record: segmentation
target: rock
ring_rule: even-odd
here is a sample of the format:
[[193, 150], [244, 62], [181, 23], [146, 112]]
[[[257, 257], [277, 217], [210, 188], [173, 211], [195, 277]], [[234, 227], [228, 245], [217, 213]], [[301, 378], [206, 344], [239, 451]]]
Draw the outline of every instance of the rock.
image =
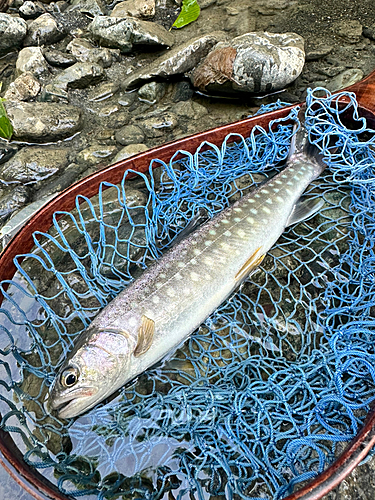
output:
[[291, 3], [291, 0], [256, 0], [252, 8], [260, 14], [267, 16], [275, 15], [280, 11], [285, 9], [289, 7]]
[[41, 147], [23, 147], [12, 159], [0, 166], [0, 178], [2, 182], [7, 183], [24, 183], [22, 184], [34, 183], [40, 180], [45, 179], [62, 170], [68, 165], [68, 150], [65, 148]]
[[101, 48], [95, 48], [88, 40], [80, 38], [80, 39], [77, 38], [72, 40], [67, 46], [66, 50], [72, 54], [78, 61], [83, 62], [96, 63], [100, 64], [105, 68], [109, 67], [112, 63], [114, 58], [119, 59], [120, 55], [120, 51], [116, 49]]
[[229, 43], [220, 42], [208, 55], [205, 59], [193, 72], [191, 78], [193, 85], [204, 91], [208, 86], [214, 90], [229, 90], [253, 92], [268, 92], [281, 89], [296, 79], [301, 73], [304, 63], [304, 41], [299, 35], [292, 33], [275, 34], [264, 32], [253, 32], [235, 38]]
[[0, 13], [0, 54], [3, 54], [20, 46], [27, 33], [27, 25], [25, 21], [21, 18], [15, 17], [5, 13]]
[[22, 17], [26, 19], [33, 19], [45, 13], [45, 7], [39, 2], [34, 2], [27, 0], [19, 7], [19, 12]]
[[82, 127], [81, 110], [77, 107], [65, 104], [51, 103], [26, 103], [22, 102], [18, 103], [5, 102], [6, 111], [14, 129], [14, 138], [26, 141], [35, 142], [56, 141], [71, 136]]
[[359, 42], [362, 36], [362, 32], [363, 28], [360, 22], [356, 20], [344, 20], [333, 23], [333, 29], [334, 33], [340, 37], [345, 41], [352, 44]]
[[89, 29], [95, 39], [102, 45], [111, 48], [117, 48], [126, 53], [132, 50], [133, 45], [157, 45], [169, 47], [173, 44], [174, 36], [161, 26], [151, 22], [139, 20], [135, 18], [121, 18], [106, 16], [96, 16], [90, 25]]
[[93, 102], [99, 102], [107, 99], [111, 97], [117, 93], [119, 89], [119, 84], [115, 82], [109, 82], [107, 83], [103, 83], [95, 87], [89, 94], [89, 100]]
[[10, 215], [24, 206], [28, 202], [29, 198], [27, 186], [19, 185], [18, 186], [0, 187], [0, 222], [4, 222]]
[[76, 159], [77, 163], [86, 163], [88, 167], [93, 166], [99, 163], [103, 163], [103, 161], [107, 160], [116, 153], [117, 147], [113, 145], [106, 146], [96, 143], [82, 150], [77, 154]]
[[208, 109], [196, 102], [192, 101], [187, 102], [179, 102], [175, 105], [174, 105], [172, 109], [175, 114], [180, 117], [180, 116], [195, 120], [207, 114], [208, 114]]
[[116, 4], [110, 15], [112, 17], [126, 17], [147, 18], [152, 18], [155, 14], [155, 0], [127, 0]]
[[371, 25], [363, 28], [363, 36], [371, 40], [374, 40], [375, 42], [375, 23]]
[[6, 100], [11, 101], [27, 101], [37, 96], [41, 88], [39, 81], [35, 78], [31, 72], [25, 72], [13, 81], [10, 85], [4, 96]]
[[332, 92], [336, 92], [361, 80], [364, 76], [362, 70], [358, 68], [351, 68], [341, 73], [328, 82], [326, 83], [325, 87]]
[[62, 88], [54, 84], [47, 84], [43, 90], [42, 95], [42, 101], [45, 102], [58, 102], [62, 101], [64, 102], [68, 101], [69, 97], [68, 92]]
[[178, 125], [178, 121], [177, 116], [173, 113], [165, 112], [154, 116], [147, 117], [140, 122], [138, 126], [141, 126], [144, 131], [146, 136], [150, 138], [156, 138], [161, 137], [167, 132], [169, 132], [174, 129]]
[[0, 164], [1, 164], [7, 161], [13, 156], [17, 153], [18, 149], [10, 146], [3, 143], [0, 143]]
[[152, 64], [135, 72], [125, 79], [123, 84], [123, 88], [131, 88], [145, 81], [153, 79], [157, 77], [167, 78], [171, 76], [188, 72], [196, 66], [220, 40], [224, 40], [226, 36], [224, 32], [213, 32], [213, 33], [195, 38], [179, 46], [174, 48], [155, 60]]
[[68, 11], [78, 11], [85, 14], [89, 14], [90, 16], [105, 15], [105, 9], [103, 3], [99, 0], [73, 0], [70, 7], [69, 6]]
[[142, 143], [144, 139], [144, 134], [141, 128], [135, 125], [126, 125], [116, 132], [115, 137], [117, 142], [122, 145], [126, 146], [130, 144], [135, 144]]
[[330, 54], [333, 49], [333, 46], [329, 45], [319, 45], [319, 46], [308, 49], [305, 57], [306, 61], [310, 61], [317, 60], [321, 59], [329, 54]]
[[86, 63], [82, 63], [78, 62], [63, 71], [56, 77], [52, 83], [54, 85], [65, 90], [69, 88], [86, 88], [91, 85], [95, 84], [104, 77], [104, 71], [102, 66], [98, 64]]
[[194, 89], [189, 81], [184, 80], [176, 83], [173, 93], [172, 100], [175, 102], [186, 101], [190, 100], [194, 93]]
[[48, 65], [43, 55], [42, 51], [40, 47], [28, 47], [20, 50], [16, 63], [16, 76], [26, 72], [30, 72], [36, 77], [48, 75], [49, 71]]
[[77, 59], [72, 54], [68, 54], [64, 52], [57, 50], [53, 49], [49, 49], [44, 52], [44, 56], [48, 63], [54, 66], [63, 67], [68, 67], [76, 63]]
[[149, 103], [154, 104], [159, 101], [164, 95], [166, 91], [166, 84], [161, 82], [151, 82], [144, 85], [139, 89], [138, 94], [139, 98]]
[[28, 28], [28, 33], [24, 41], [24, 46], [38, 46], [46, 44], [51, 44], [60, 40], [66, 35], [65, 30], [62, 24], [55, 19], [51, 14], [45, 13], [38, 17], [38, 18], [31, 22]]
[[129, 144], [120, 150], [113, 159], [113, 163], [115, 163], [126, 159], [137, 154], [148, 150], [149, 148], [144, 144]]

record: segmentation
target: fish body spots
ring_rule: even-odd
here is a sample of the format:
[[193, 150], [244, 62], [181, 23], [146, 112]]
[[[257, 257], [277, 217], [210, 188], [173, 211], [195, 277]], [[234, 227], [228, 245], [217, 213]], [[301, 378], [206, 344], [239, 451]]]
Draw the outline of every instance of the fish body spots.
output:
[[212, 240], [207, 240], [204, 242], [205, 246], [210, 246], [212, 244]]
[[272, 213], [271, 212], [271, 211], [268, 207], [264, 206], [263, 208], [262, 206], [263, 211], [268, 214]]
[[250, 217], [246, 217], [248, 218], [246, 219], [248, 223], [249, 222], [251, 224], [255, 223], [254, 222], [254, 218]]
[[275, 179], [275, 184], [279, 184], [278, 185], [282, 184], [282, 181], [281, 181], [277, 179], [276, 181]]
[[278, 196], [277, 195], [276, 200], [279, 202], [283, 202], [284, 201], [282, 197]]
[[241, 213], [242, 211], [242, 209], [238, 207], [235, 207], [234, 210], [234, 212]]
[[200, 255], [201, 251], [197, 248], [193, 250], [194, 255]]
[[209, 234], [212, 235], [216, 235], [216, 230], [212, 229], [210, 231], [209, 229]]
[[255, 199], [254, 198], [250, 198], [248, 201], [248, 203], [255, 203]]
[[200, 280], [200, 278], [199, 274], [193, 271], [193, 272], [190, 273], [190, 276], [191, 280], [196, 282]]
[[260, 198], [260, 194], [258, 193], [257, 193], [253, 196], [256, 198]]
[[229, 220], [227, 219], [222, 219], [221, 223], [222, 222], [224, 224], [228, 224], [229, 222]]
[[175, 297], [175, 292], [174, 288], [170, 287], [171, 288], [167, 288], [166, 293], [168, 296], [172, 298]]
[[180, 260], [177, 264], [178, 267], [181, 268], [185, 267], [185, 263], [181, 261]]
[[263, 189], [262, 192], [266, 194], [269, 194], [269, 190], [265, 189]]
[[281, 190], [279, 188], [275, 188], [272, 190], [276, 193], [277, 193]]
[[237, 232], [238, 236], [242, 238], [244, 238], [246, 236], [246, 232], [242, 229], [239, 229]]
[[266, 203], [271, 204], [273, 203], [273, 200], [270, 198], [269, 197], [266, 201]]
[[212, 266], [213, 262], [213, 259], [210, 257], [205, 257], [203, 260], [204, 263], [210, 266]]
[[180, 280], [183, 278], [181, 274], [180, 273], [176, 273], [174, 276], [175, 279], [179, 281]]
[[230, 237], [232, 233], [228, 230], [223, 233], [224, 235], [225, 236]]
[[241, 221], [241, 218], [237, 217], [235, 217], [234, 219], [235, 220], [233, 221], [237, 223]]
[[251, 214], [252, 212], [255, 216], [258, 212], [258, 210], [254, 208], [253, 208], [249, 211], [251, 211]]

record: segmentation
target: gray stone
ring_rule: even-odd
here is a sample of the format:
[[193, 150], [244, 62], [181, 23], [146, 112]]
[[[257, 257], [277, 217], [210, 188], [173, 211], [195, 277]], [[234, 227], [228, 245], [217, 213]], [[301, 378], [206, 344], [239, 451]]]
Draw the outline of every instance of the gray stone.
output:
[[297, 34], [291, 33], [276, 34], [264, 32], [252, 32], [235, 38], [229, 43], [219, 43], [208, 55], [205, 59], [194, 71], [191, 77], [193, 85], [203, 90], [207, 88], [239, 91], [256, 92], [268, 92], [281, 89], [296, 79], [301, 73], [305, 59], [303, 38]]
[[95, 39], [102, 45], [111, 48], [117, 48], [126, 53], [132, 50], [133, 45], [151, 45], [168, 47], [172, 45], [174, 40], [174, 36], [158, 24], [129, 17], [127, 18], [119, 18], [107, 16], [96, 16], [90, 25], [89, 29]]
[[27, 202], [29, 198], [28, 191], [27, 187], [22, 185], [16, 185], [18, 186], [0, 187], [0, 223], [5, 222], [6, 219], [16, 211], [23, 207]]
[[363, 28], [361, 24], [358, 20], [344, 20], [333, 23], [333, 29], [334, 33], [344, 40], [346, 42], [354, 44], [359, 42], [362, 36], [362, 32]]
[[82, 63], [78, 62], [63, 71], [56, 77], [52, 83], [57, 87], [59, 87], [65, 90], [69, 88], [85, 88], [98, 82], [104, 77], [104, 71], [102, 66], [98, 64], [88, 63]]
[[156, 77], [167, 78], [174, 75], [182, 74], [191, 70], [201, 61], [218, 42], [226, 38], [225, 32], [213, 32], [213, 33], [197, 37], [179, 46], [174, 48], [158, 58], [150, 65], [146, 68], [142, 68], [136, 71], [126, 78], [123, 84], [123, 88], [131, 88], [145, 81], [154, 79]]
[[56, 141], [71, 136], [82, 127], [81, 110], [74, 106], [56, 103], [19, 103], [5, 102], [6, 111], [14, 129], [14, 138], [26, 141], [35, 142]]
[[66, 10], [71, 11], [78, 11], [82, 13], [91, 15], [92, 16], [101, 15], [105, 15], [105, 9], [103, 3], [99, 0], [73, 0], [70, 7]]
[[35, 78], [31, 72], [25, 72], [13, 81], [10, 85], [4, 96], [6, 100], [11, 101], [27, 101], [37, 96], [41, 88], [39, 81]]
[[329, 45], [318, 45], [320, 46], [309, 48], [306, 52], [306, 58], [305, 56], [306, 61], [310, 61], [317, 60], [321, 59], [331, 53], [333, 49], [333, 46]]
[[51, 14], [45, 13], [38, 17], [38, 18], [31, 22], [28, 28], [28, 33], [26, 37], [23, 42], [25, 46], [38, 46], [46, 44], [51, 44], [60, 40], [66, 35], [65, 30], [61, 23], [56, 20]]
[[155, 0], [126, 0], [119, 3], [115, 6], [110, 15], [112, 17], [128, 17], [145, 18], [145, 19], [153, 17], [155, 14]]
[[149, 102], [148, 103], [154, 104], [159, 101], [164, 95], [166, 91], [166, 84], [161, 82], [157, 82], [153, 82], [147, 83], [140, 88], [138, 92], [139, 99]]
[[52, 83], [45, 86], [42, 93], [42, 100], [45, 102], [58, 102], [62, 101], [64, 102], [68, 101], [69, 97], [68, 92], [62, 88]]
[[7, 161], [13, 156], [17, 153], [18, 149], [4, 144], [3, 142], [1, 143], [0, 144], [0, 164], [1, 164]]
[[172, 101], [177, 102], [190, 100], [194, 94], [194, 89], [192, 86], [190, 81], [182, 80], [184, 81], [177, 82], [173, 90], [173, 92]]
[[146, 136], [150, 138], [156, 138], [161, 137], [168, 132], [172, 131], [178, 125], [178, 121], [177, 116], [173, 113], [165, 112], [154, 116], [147, 117], [140, 122], [139, 121], [139, 125], [144, 131]]
[[54, 66], [63, 67], [68, 67], [76, 63], [77, 59], [72, 54], [68, 54], [59, 50], [49, 49], [44, 52], [44, 56], [48, 63]]
[[28, 47], [20, 50], [16, 63], [16, 76], [26, 72], [30, 72], [36, 76], [44, 76], [49, 74], [49, 70], [48, 65], [43, 55], [42, 51], [40, 47]]
[[84, 163], [88, 166], [93, 166], [99, 163], [105, 162], [107, 165], [107, 160], [113, 156], [117, 152], [117, 147], [113, 145], [103, 145], [96, 143], [80, 151], [76, 156], [76, 161], [79, 163]]
[[118, 143], [125, 146], [131, 144], [135, 144], [142, 143], [144, 139], [144, 134], [141, 128], [135, 125], [126, 125], [116, 132], [115, 137]]
[[130, 144], [121, 149], [116, 155], [113, 159], [113, 163], [115, 163], [126, 159], [139, 153], [147, 151], [149, 149], [146, 145], [141, 143], [142, 144]]
[[111, 97], [117, 93], [119, 89], [119, 84], [115, 82], [107, 82], [99, 85], [94, 88], [89, 94], [89, 100], [93, 102], [100, 102], [105, 100]]
[[367, 26], [363, 28], [363, 36], [371, 40], [374, 40], [375, 42], [375, 22], [373, 25]]
[[105, 68], [110, 67], [114, 59], [119, 59], [120, 55], [120, 51], [118, 49], [98, 48], [94, 47], [88, 40], [82, 38], [78, 38], [72, 40], [67, 46], [66, 50], [72, 54], [79, 62], [85, 62], [101, 64]]
[[5, 13], [0, 13], [0, 54], [3, 54], [20, 46], [27, 33], [27, 24], [23, 19], [16, 17], [10, 15]]
[[192, 101], [185, 102], [179, 102], [175, 105], [174, 105], [172, 109], [174, 113], [178, 116], [186, 117], [187, 118], [196, 120], [205, 115], [208, 114], [208, 110], [202, 105], [196, 102]]
[[29, 0], [27, 0], [19, 7], [19, 12], [22, 17], [26, 19], [33, 19], [45, 13], [45, 7], [39, 2], [33, 2]]
[[326, 83], [325, 87], [332, 92], [338, 91], [356, 83], [362, 79], [364, 75], [361, 69], [357, 68], [351, 68], [341, 73], [328, 82]]
[[68, 150], [65, 148], [41, 147], [23, 147], [12, 159], [0, 166], [0, 178], [3, 183], [20, 183], [24, 184], [33, 183], [45, 179], [62, 170], [68, 165]]

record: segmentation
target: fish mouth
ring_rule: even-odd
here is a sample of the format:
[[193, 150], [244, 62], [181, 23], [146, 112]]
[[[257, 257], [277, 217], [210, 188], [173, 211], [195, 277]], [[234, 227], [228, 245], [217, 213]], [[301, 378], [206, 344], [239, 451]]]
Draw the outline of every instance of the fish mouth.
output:
[[86, 388], [81, 388], [66, 395], [62, 395], [58, 397], [54, 397], [53, 390], [48, 396], [46, 403], [48, 409], [57, 412], [57, 417], [66, 419], [74, 417], [93, 407], [97, 401], [97, 397], [93, 402], [91, 398], [97, 394], [98, 390], [93, 387], [84, 387]]

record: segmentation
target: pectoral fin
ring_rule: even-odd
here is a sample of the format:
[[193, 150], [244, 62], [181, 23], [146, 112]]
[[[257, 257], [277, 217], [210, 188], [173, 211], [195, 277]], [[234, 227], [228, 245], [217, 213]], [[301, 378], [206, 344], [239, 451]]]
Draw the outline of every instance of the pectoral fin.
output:
[[261, 254], [260, 251], [261, 247], [259, 247], [251, 256], [246, 262], [240, 269], [235, 276], [235, 280], [238, 281], [242, 280], [245, 277], [261, 263], [265, 256], [265, 254]]
[[296, 204], [288, 220], [287, 225], [288, 226], [292, 225], [306, 219], [314, 214], [320, 210], [325, 203], [323, 199], [319, 199], [315, 198], [316, 199], [300, 199]]
[[155, 322], [151, 319], [144, 315], [143, 315], [141, 319], [141, 324], [138, 335], [138, 340], [137, 345], [133, 353], [136, 358], [140, 356], [148, 351], [152, 344], [155, 330]]

